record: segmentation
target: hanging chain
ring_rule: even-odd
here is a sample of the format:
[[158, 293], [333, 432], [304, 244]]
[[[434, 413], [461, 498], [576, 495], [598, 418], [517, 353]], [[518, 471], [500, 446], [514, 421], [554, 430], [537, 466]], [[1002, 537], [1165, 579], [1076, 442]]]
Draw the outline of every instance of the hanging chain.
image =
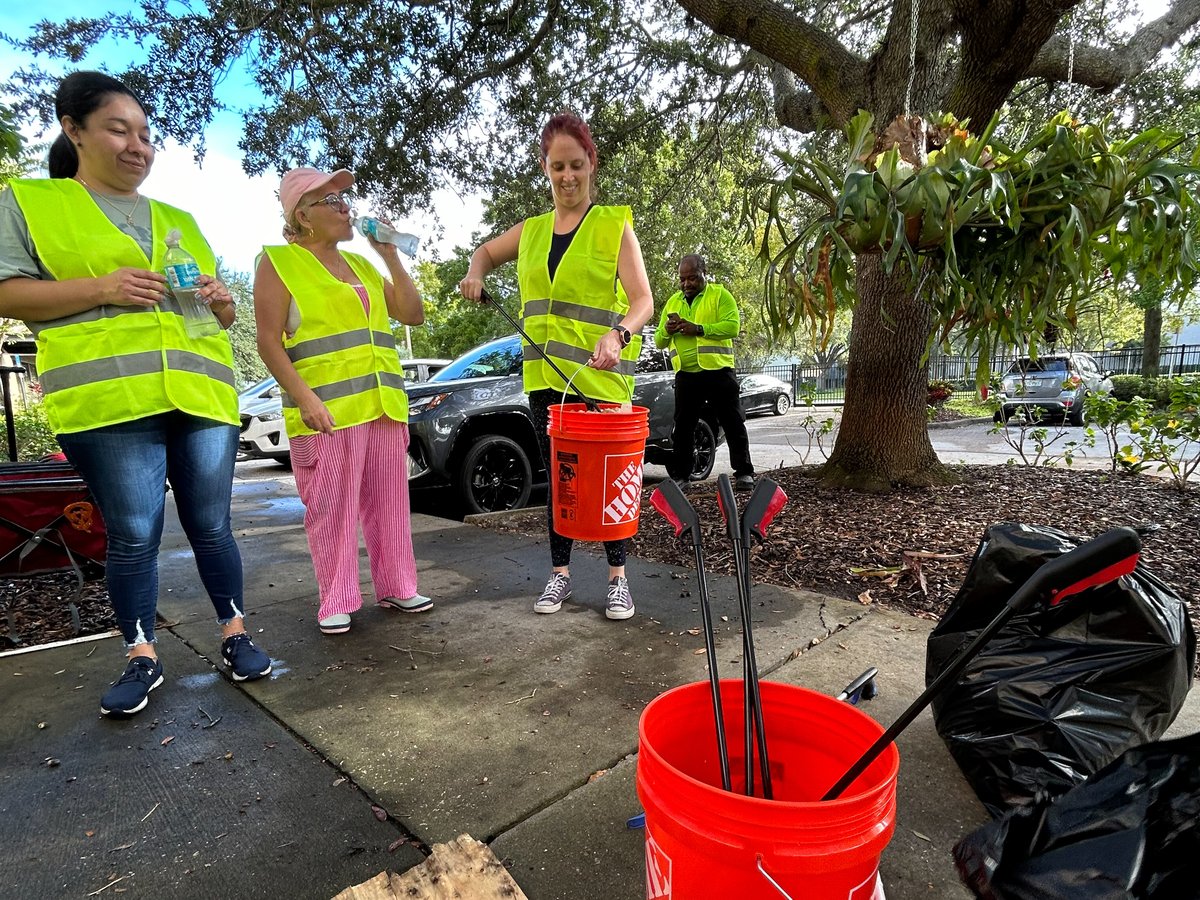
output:
[[1073, 85], [1073, 75], [1075, 55], [1075, 35], [1073, 25], [1073, 12], [1067, 16], [1067, 25], [1069, 44], [1067, 83], [1069, 90]]
[[904, 108], [904, 114], [907, 118], [911, 112], [912, 93], [915, 81], [915, 60], [917, 41], [920, 6], [920, 0], [911, 0], [910, 21], [909, 67]]

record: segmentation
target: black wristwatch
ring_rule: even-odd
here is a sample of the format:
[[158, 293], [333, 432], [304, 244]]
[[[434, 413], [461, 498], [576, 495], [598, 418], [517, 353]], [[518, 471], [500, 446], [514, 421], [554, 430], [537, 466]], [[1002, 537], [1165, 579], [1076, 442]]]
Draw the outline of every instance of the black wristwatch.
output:
[[617, 331], [621, 339], [623, 346], [627, 346], [631, 343], [632, 335], [629, 329], [619, 324], [612, 326], [612, 330]]

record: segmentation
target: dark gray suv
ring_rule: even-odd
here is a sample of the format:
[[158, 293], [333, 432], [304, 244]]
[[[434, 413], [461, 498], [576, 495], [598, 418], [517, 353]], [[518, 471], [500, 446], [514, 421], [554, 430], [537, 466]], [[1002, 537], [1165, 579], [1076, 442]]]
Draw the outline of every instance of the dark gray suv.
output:
[[[521, 375], [521, 340], [517, 335], [492, 340], [459, 357], [423, 384], [409, 386], [409, 485], [451, 485], [466, 512], [475, 513], [520, 508], [527, 504], [533, 484], [545, 482], [545, 466], [537, 443]], [[637, 367], [633, 403], [649, 410], [649, 436], [646, 449], [646, 462], [665, 466], [670, 457], [674, 407], [674, 375], [663, 352], [654, 348], [651, 340], [646, 340]], [[712, 472], [720, 432], [715, 417], [703, 418], [697, 427], [692, 477], [701, 480]]]

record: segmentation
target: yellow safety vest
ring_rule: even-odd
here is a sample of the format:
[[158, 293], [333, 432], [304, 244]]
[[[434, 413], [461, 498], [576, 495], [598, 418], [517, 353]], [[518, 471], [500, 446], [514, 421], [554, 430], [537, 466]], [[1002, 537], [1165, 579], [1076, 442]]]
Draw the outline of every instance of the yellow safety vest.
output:
[[[683, 318], [700, 325], [706, 325], [719, 320], [719, 302], [725, 290], [722, 285], [709, 281], [702, 292], [690, 305], [680, 290], [669, 298], [663, 310], [664, 317], [673, 311]], [[715, 370], [734, 367], [733, 342], [731, 338], [714, 338], [707, 335], [691, 337], [679, 334], [671, 335], [673, 344], [682, 341], [695, 341], [697, 361], [702, 370]], [[678, 352], [673, 345], [670, 354], [673, 369], [678, 372], [682, 366]]]
[[[528, 335], [553, 360], [583, 395], [599, 400], [622, 402], [631, 399], [636, 361], [641, 351], [641, 336], [635, 334], [629, 346], [624, 349], [614, 374], [585, 366], [599, 340], [623, 319], [629, 308], [627, 296], [617, 277], [618, 256], [626, 223], [633, 223], [628, 206], [593, 206], [585, 216], [557, 268], [553, 281], [549, 278], [548, 261], [555, 214], [551, 212], [525, 220], [520, 240], [517, 271], [522, 303], [523, 327]], [[564, 390], [565, 383], [531, 346], [523, 346], [523, 381], [526, 392], [543, 389]]]
[[[55, 433], [71, 433], [134, 420], [177, 409], [196, 416], [236, 425], [239, 421], [231, 345], [225, 332], [199, 338], [188, 337], [180, 309], [170, 295], [154, 307], [104, 305], [54, 320], [26, 323], [38, 340], [37, 360], [49, 424]], [[136, 241], [112, 224], [82, 185], [72, 179], [18, 179], [9, 183], [22, 210], [40, 263], [57, 281], [102, 277], [123, 266], [162, 271], [166, 235], [173, 227], [182, 233], [181, 246], [195, 258], [202, 273], [216, 275], [216, 260], [190, 213], [150, 199], [154, 259], [148, 260]]]
[[[353, 286], [335, 278], [308, 249], [295, 244], [263, 247], [298, 308], [302, 321], [293, 337], [283, 336], [283, 345], [297, 372], [325, 404], [339, 429], [372, 421], [384, 415], [398, 422], [408, 422], [408, 405], [403, 374], [388, 317], [382, 275], [361, 255], [343, 251], [342, 256], [369, 293], [369, 316]], [[316, 433], [304, 424], [296, 401], [286, 394], [282, 405], [288, 437]]]

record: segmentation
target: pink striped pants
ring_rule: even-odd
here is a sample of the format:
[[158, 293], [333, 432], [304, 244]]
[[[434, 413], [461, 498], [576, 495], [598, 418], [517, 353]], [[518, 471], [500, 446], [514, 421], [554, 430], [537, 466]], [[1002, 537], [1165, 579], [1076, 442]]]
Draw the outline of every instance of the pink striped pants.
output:
[[300, 435], [291, 440], [291, 457], [299, 495], [305, 506], [305, 527], [320, 595], [318, 618], [358, 611], [362, 606], [358, 559], [358, 535], [361, 522], [376, 597], [412, 598], [417, 592], [417, 574], [412, 542], [406, 456], [409, 438], [407, 425], [383, 416], [376, 420], [325, 434]]

